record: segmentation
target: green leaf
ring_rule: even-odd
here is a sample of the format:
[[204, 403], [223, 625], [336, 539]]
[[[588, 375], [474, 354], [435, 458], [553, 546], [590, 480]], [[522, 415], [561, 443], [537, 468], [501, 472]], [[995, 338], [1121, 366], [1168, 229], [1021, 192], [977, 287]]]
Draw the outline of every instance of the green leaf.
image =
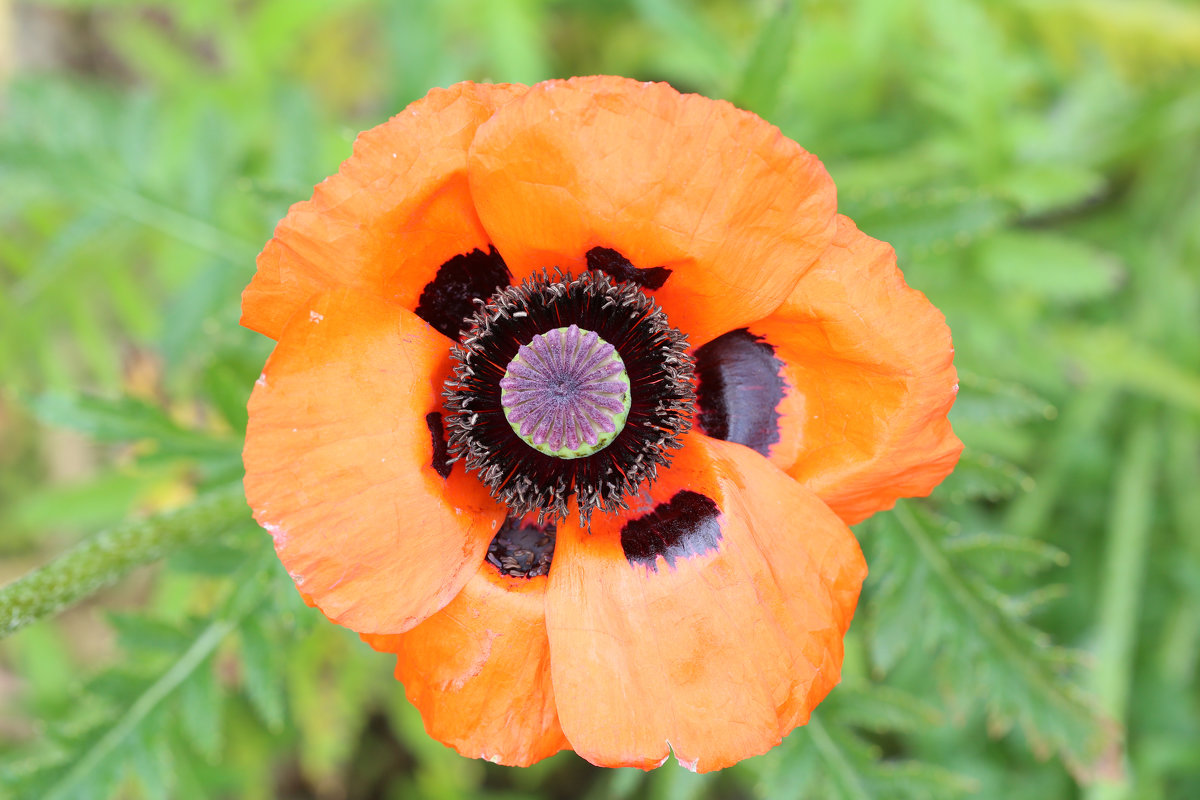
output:
[[848, 198], [846, 213], [853, 217], [861, 230], [868, 231], [874, 237], [891, 243], [903, 258], [944, 251], [954, 247], [963, 247], [982, 236], [993, 233], [1013, 217], [1013, 210], [1008, 203], [986, 192], [964, 188], [933, 188], [901, 193], [892, 192], [875, 194], [866, 198]]
[[215, 761], [219, 756], [222, 745], [222, 716], [223, 702], [212, 657], [209, 657], [205, 662], [198, 664], [195, 670], [180, 686], [178, 712], [181, 725], [189, 740], [208, 761]]
[[1200, 412], [1200, 378], [1195, 371], [1175, 362], [1167, 352], [1150, 344], [1137, 341], [1126, 330], [1113, 326], [1100, 328], [1073, 328], [1066, 330], [1057, 346], [1076, 360], [1092, 380], [1101, 385], [1128, 389], [1167, 402], [1194, 413]]
[[73, 429], [87, 434], [100, 441], [133, 441], [149, 439], [157, 442], [164, 451], [176, 454], [219, 454], [238, 449], [236, 442], [220, 439], [181, 427], [172, 420], [159, 408], [139, 399], [127, 396], [113, 399], [84, 395], [74, 395], [54, 392], [40, 395], [30, 402], [30, 408], [37, 417], [46, 424]]
[[[129, 662], [101, 672], [91, 677], [85, 685], [85, 691], [89, 698], [98, 700], [112, 708], [122, 709], [138, 695], [146, 683], [147, 666], [141, 662]], [[91, 732], [91, 724], [86, 724], [78, 732], [70, 727], [59, 732], [68, 739], [89, 736]], [[84, 717], [87, 723], [92, 721]]]
[[799, 19], [797, 4], [791, 0], [782, 0], [777, 9], [763, 24], [742, 75], [741, 80], [732, 100], [735, 105], [755, 112], [769, 120], [777, 106], [796, 38]]
[[81, 482], [38, 486], [31, 492], [12, 503], [5, 511], [4, 515], [8, 524], [31, 529], [61, 529], [93, 530], [99, 526], [116, 524], [128, 516], [135, 503], [157, 482], [162, 480], [161, 476], [135, 472], [115, 471], [100, 474]]
[[72, 755], [69, 765], [58, 773], [40, 796], [44, 800], [67, 800], [78, 796], [92, 781], [95, 776], [113, 768], [132, 737], [140, 735], [141, 727], [167, 697], [171, 695], [203, 664], [209, 659], [223, 640], [261, 600], [271, 582], [256, 578], [262, 571], [262, 558], [248, 564], [234, 583], [235, 591], [221, 610], [178, 657], [151, 681], [141, 685], [128, 703], [99, 736]]
[[973, 448], [966, 448], [954, 470], [939, 487], [939, 496], [947, 498], [956, 503], [962, 503], [981, 499], [993, 502], [1011, 497], [1019, 491], [1032, 491], [1035, 484], [1031, 477], [1014, 464], [991, 454], [980, 452]]
[[243, 675], [243, 689], [253, 708], [270, 730], [280, 731], [284, 723], [285, 696], [282, 679], [286, 665], [284, 654], [277, 637], [273, 636], [257, 617], [249, 617], [240, 629]]
[[997, 575], [1017, 572], [1029, 575], [1036, 574], [1052, 567], [1065, 567], [1069, 562], [1069, 557], [1065, 551], [1049, 543], [1030, 538], [999, 533], [972, 533], [962, 534], [945, 539], [942, 544], [947, 555], [971, 564], [973, 569]]
[[975, 374], [966, 370], [959, 370], [959, 390], [951, 415], [952, 422], [986, 423], [994, 425], [1010, 424], [1037, 419], [1054, 419], [1058, 412], [1048, 401], [1021, 385]]
[[173, 758], [161, 734], [160, 725], [144, 724], [132, 739], [131, 751], [128, 759], [132, 772], [148, 798], [165, 798], [173, 795], [174, 780], [173, 775]]
[[837, 689], [837, 696], [831, 705], [840, 726], [852, 726], [877, 733], [898, 732], [919, 732], [941, 723], [945, 720], [942, 711], [924, 699], [900, 689], [886, 685], [844, 681]]
[[12, 298], [18, 306], [27, 306], [39, 300], [44, 293], [49, 293], [69, 272], [80, 250], [93, 243], [111, 223], [111, 214], [103, 210], [96, 210], [82, 216], [68, 224], [39, 256], [30, 270], [12, 290]]
[[[328, 780], [348, 756], [364, 724], [367, 711], [364, 700], [371, 676], [366, 670], [369, 662], [354, 657], [354, 650], [367, 647], [348, 631], [331, 625], [320, 625], [294, 649], [284, 666], [288, 693], [287, 700], [300, 740], [301, 761], [305, 775], [315, 782]], [[390, 670], [382, 673], [390, 682]]]
[[767, 764], [760, 794], [767, 798], [787, 796], [825, 800], [871, 800], [884, 797], [905, 800], [945, 800], [962, 797], [978, 787], [969, 778], [931, 764], [910, 760], [889, 760], [882, 758], [879, 748], [858, 735], [835, 710], [823, 707], [814, 712], [807, 725], [792, 733], [781, 747], [758, 760]]
[[171, 570], [181, 573], [215, 577], [224, 577], [234, 573], [247, 557], [249, 548], [245, 545], [255, 537], [249, 534], [245, 540], [213, 541], [201, 542], [183, 549], [173, 554], [167, 563]]
[[[1016, 615], [1020, 605], [1003, 603], [998, 593], [967, 566], [947, 545], [945, 530], [930, 513], [906, 501], [879, 522], [875, 568], [885, 573], [872, 599], [873, 623], [880, 631], [897, 624], [898, 618], [921, 619], [921, 637], [908, 643], [936, 656], [949, 682], [965, 700], [983, 697], [992, 731], [1002, 732], [1017, 724], [1036, 752], [1049, 750], [1060, 753], [1068, 764], [1082, 773], [1091, 769], [1115, 741], [1115, 727], [1098, 710], [1096, 704], [1069, 675], [1077, 660], [1073, 654], [1049, 645], [1045, 636]], [[922, 588], [915, 593], [903, 591], [914, 582]]]
[[979, 255], [984, 273], [997, 289], [1025, 291], [1046, 300], [1060, 302], [1082, 302], [1104, 297], [1116, 291], [1123, 274], [1115, 258], [1089, 245], [1057, 234], [1024, 232], [1007, 232], [984, 239], [980, 244]]
[[244, 432], [248, 422], [247, 406], [256, 373], [248, 381], [241, 370], [227, 361], [216, 361], [205, 371], [203, 377], [205, 389], [214, 406], [233, 431]]
[[1097, 197], [1104, 191], [1106, 183], [1103, 175], [1087, 167], [1058, 163], [1047, 163], [1019, 166], [1003, 178], [998, 189], [1001, 194], [1015, 203], [1025, 216], [1036, 216], [1074, 209]]
[[139, 614], [111, 612], [106, 617], [117, 633], [118, 642], [122, 648], [128, 651], [147, 653], [165, 652], [169, 653], [177, 651], [191, 639], [189, 633], [172, 624]]

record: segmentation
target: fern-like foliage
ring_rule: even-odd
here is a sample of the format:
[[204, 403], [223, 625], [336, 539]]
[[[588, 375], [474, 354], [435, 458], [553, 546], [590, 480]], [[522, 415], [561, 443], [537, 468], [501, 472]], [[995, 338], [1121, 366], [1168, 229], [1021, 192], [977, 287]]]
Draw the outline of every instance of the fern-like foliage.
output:
[[978, 787], [971, 778], [906, 755], [896, 746], [903, 738], [943, 723], [943, 714], [934, 706], [902, 690], [870, 683], [845, 683], [837, 688], [813, 715], [808, 724], [792, 733], [781, 747], [747, 764], [745, 769], [753, 775], [753, 785], [760, 797], [789, 797], [817, 800], [869, 800], [886, 797], [901, 800], [949, 800], [966, 796]]
[[112, 617], [123, 654], [118, 664], [88, 679], [74, 702], [75, 713], [57, 722], [35, 752], [23, 754], [3, 764], [1, 773], [19, 797], [52, 800], [111, 797], [130, 779], [140, 785], [142, 797], [175, 796], [178, 750], [167, 746], [176, 741], [189, 741], [199, 754], [214, 755], [219, 745], [221, 699], [214, 664], [225, 642], [241, 631], [248, 615], [273, 606], [282, 587], [268, 547], [238, 551], [244, 557], [241, 568], [217, 585], [222, 597], [210, 616], [169, 622], [149, 616], [129, 615]]
[[923, 505], [905, 501], [894, 510], [873, 520], [863, 537], [875, 578], [869, 600], [870, 650], [875, 667], [886, 674], [906, 660], [933, 665], [940, 685], [950, 688], [951, 698], [962, 712], [983, 701], [990, 732], [1000, 736], [1016, 726], [1039, 755], [1058, 754], [1080, 774], [1087, 774], [1115, 742], [1115, 726], [1103, 718], [1079, 685], [1080, 655], [1053, 644], [1027, 620], [1045, 601], [1056, 596], [1056, 590], [1039, 590], [1020, 596], [1005, 595], [996, 587], [995, 578], [1038, 571], [1065, 558], [1056, 548], [1027, 540], [997, 535], [963, 534]]
[[[217, 264], [250, 263], [254, 254], [253, 239], [230, 231], [220, 207], [232, 201], [218, 194], [181, 199], [177, 186], [194, 181], [200, 170], [220, 170], [220, 163], [185, 160], [170, 149], [171, 131], [159, 127], [165, 101], [119, 96], [96, 87], [64, 81], [17, 83], [6, 94], [7, 116], [14, 122], [0, 131], [0, 179], [6, 188], [0, 202], [0, 238], [9, 241], [0, 262], [0, 358], [10, 367], [9, 386], [35, 389], [95, 384], [111, 391], [119, 387], [129, 346], [149, 346], [160, 333], [157, 310], [204, 258]], [[219, 277], [219, 291], [229, 296], [239, 280], [226, 268], [201, 270], [209, 282]], [[39, 250], [38, 243], [53, 233], [53, 246]], [[55, 331], [55, 336], [36, 335], [37, 331]]]

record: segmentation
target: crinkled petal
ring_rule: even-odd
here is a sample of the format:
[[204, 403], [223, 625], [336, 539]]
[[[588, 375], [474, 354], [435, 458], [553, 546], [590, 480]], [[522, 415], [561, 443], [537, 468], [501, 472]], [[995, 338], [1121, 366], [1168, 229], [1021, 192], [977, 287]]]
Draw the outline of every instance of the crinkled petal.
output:
[[748, 332], [774, 348], [784, 386], [784, 398], [777, 408], [779, 435], [768, 451], [769, 458], [820, 497], [850, 525], [893, 505], [898, 498], [928, 495], [956, 465], [962, 446], [946, 418], [958, 390], [952, 343], [944, 317], [921, 292], [907, 286], [897, 264], [893, 248], [860, 232], [849, 218], [840, 217], [837, 238], [775, 314], [750, 326]]
[[480, 758], [511, 766], [527, 766], [568, 747], [557, 718], [544, 613], [546, 577], [520, 578], [505, 576], [486, 560], [460, 593], [450, 604], [405, 634], [384, 637], [364, 637], [374, 648], [398, 654], [396, 677], [404, 684], [409, 700], [420, 710], [428, 733], [465, 756]]
[[569, 518], [560, 525], [546, 602], [553, 677], [561, 725], [574, 749], [594, 764], [654, 768], [672, 751], [686, 767], [700, 771], [718, 769], [771, 748], [800, 723], [839, 680], [844, 634], [850, 623], [866, 569], [860, 549], [849, 530], [819, 499], [757, 454], [741, 447], [690, 433], [674, 465], [623, 514], [593, 517], [590, 531]]
[[243, 325], [278, 340], [285, 323], [316, 292], [341, 286], [357, 287], [415, 310], [422, 289], [432, 281], [440, 266], [455, 256], [489, 248], [489, 239], [474, 211], [466, 176], [467, 150], [478, 126], [500, 107], [526, 91], [524, 86], [462, 83], [446, 89], [435, 89], [387, 122], [359, 135], [352, 154], [335, 174], [318, 185], [311, 200], [294, 204], [258, 258], [256, 275], [243, 294]]
[[669, 86], [602, 76], [541, 83], [501, 109], [478, 130], [470, 151], [470, 186], [481, 221], [518, 280], [544, 268], [562, 267], [577, 274], [588, 266], [584, 255], [594, 247], [616, 250], [640, 270], [665, 267], [671, 271], [662, 287], [652, 292], [673, 320], [697, 344], [768, 315], [786, 298], [797, 280], [831, 241], [836, 205], [835, 187], [820, 161], [760, 118], [724, 102], [679, 93]]
[[259, 523], [272, 533], [278, 555], [298, 586], [330, 619], [362, 633], [388, 633], [405, 631], [448, 603], [474, 573], [505, 513], [475, 478], [447, 465], [437, 446], [441, 435], [439, 411], [441, 383], [449, 369], [447, 340], [407, 310], [353, 290], [339, 289], [316, 296], [290, 320], [252, 393], [244, 456], [246, 496]]

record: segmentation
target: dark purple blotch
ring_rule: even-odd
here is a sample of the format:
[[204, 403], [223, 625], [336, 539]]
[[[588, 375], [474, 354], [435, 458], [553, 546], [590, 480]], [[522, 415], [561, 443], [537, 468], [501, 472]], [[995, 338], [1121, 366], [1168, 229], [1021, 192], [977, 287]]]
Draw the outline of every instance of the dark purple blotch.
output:
[[587, 269], [604, 272], [616, 281], [630, 283], [649, 290], [657, 290], [663, 286], [673, 270], [660, 266], [642, 269], [634, 267], [632, 263], [618, 252], [609, 248], [596, 247], [586, 253]]
[[642, 565], [657, 572], [657, 557], [662, 556], [670, 567], [674, 567], [677, 559], [697, 556], [717, 549], [722, 537], [717, 504], [709, 497], [691, 490], [680, 490], [668, 502], [658, 504], [650, 513], [627, 521], [621, 529], [621, 545], [629, 563]]
[[499, 289], [510, 285], [511, 273], [494, 246], [486, 253], [479, 249], [455, 256], [440, 266], [434, 279], [424, 287], [420, 295], [415, 313], [435, 329], [452, 339], [458, 340], [462, 329], [467, 326], [467, 319], [476, 309], [475, 299], [488, 299]]
[[426, 415], [425, 420], [432, 439], [432, 456], [431, 467], [444, 479], [448, 479], [452, 469], [452, 465], [449, 460], [447, 441], [446, 443], [442, 414], [438, 412], [432, 412]]
[[714, 438], [745, 445], [764, 455], [769, 455], [769, 447], [780, 440], [778, 406], [784, 397], [785, 385], [782, 375], [783, 362], [776, 357], [774, 347], [745, 329], [737, 329], [712, 340], [695, 351], [697, 383], [696, 400], [696, 421], [702, 432]]

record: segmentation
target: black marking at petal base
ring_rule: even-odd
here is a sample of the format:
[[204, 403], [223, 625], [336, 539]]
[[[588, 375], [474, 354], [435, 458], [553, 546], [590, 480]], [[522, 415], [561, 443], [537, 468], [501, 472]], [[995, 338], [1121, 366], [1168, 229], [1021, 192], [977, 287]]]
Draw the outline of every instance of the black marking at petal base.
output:
[[556, 525], [552, 522], [538, 524], [531, 519], [509, 514], [491, 542], [485, 559], [504, 575], [515, 577], [530, 578], [548, 574], [552, 560], [556, 539]]
[[434, 279], [423, 288], [415, 313], [435, 329], [452, 339], [457, 340], [462, 329], [468, 326], [467, 319], [475, 310], [475, 299], [488, 299], [497, 289], [510, 285], [511, 273], [494, 247], [489, 247], [489, 253], [478, 249], [455, 256], [441, 265]]
[[619, 282], [630, 282], [649, 290], [656, 290], [662, 287], [673, 271], [665, 267], [637, 268], [627, 259], [618, 252], [608, 248], [596, 247], [586, 252], [586, 261], [589, 270], [597, 270], [605, 273]]
[[425, 420], [431, 436], [432, 444], [432, 456], [431, 467], [444, 479], [448, 479], [452, 469], [452, 464], [449, 460], [442, 416], [440, 412], [433, 412], [426, 415]]
[[697, 378], [697, 426], [706, 434], [715, 438], [745, 445], [767, 456], [770, 446], [780, 440], [778, 406], [784, 395], [785, 384], [781, 374], [783, 364], [776, 356], [773, 346], [744, 329], [739, 329], [727, 333], [707, 343], [695, 351]]
[[621, 531], [621, 545], [629, 563], [643, 565], [657, 572], [657, 557], [662, 556], [670, 567], [674, 567], [677, 559], [697, 556], [717, 549], [722, 537], [717, 504], [710, 498], [692, 490], [680, 490], [668, 502], [659, 504], [647, 515], [627, 521]]

